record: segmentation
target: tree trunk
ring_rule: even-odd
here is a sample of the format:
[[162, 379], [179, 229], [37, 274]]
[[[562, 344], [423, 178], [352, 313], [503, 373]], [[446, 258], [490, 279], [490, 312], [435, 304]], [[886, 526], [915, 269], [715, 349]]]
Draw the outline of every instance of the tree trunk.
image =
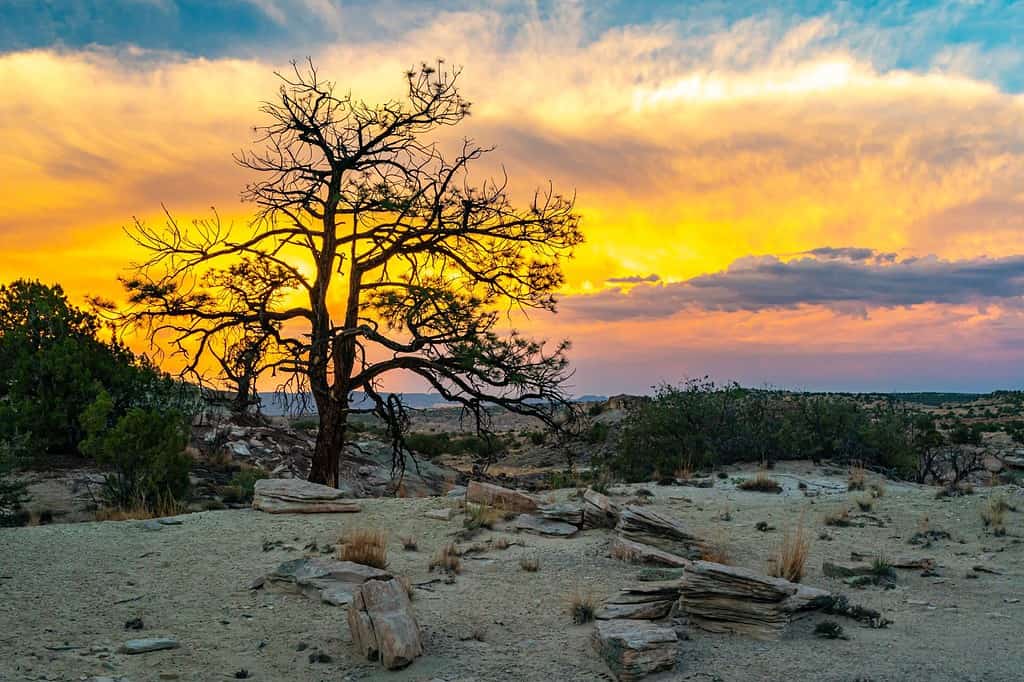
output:
[[332, 399], [328, 399], [318, 406], [319, 416], [319, 428], [308, 481], [334, 487], [339, 486], [339, 469], [340, 457], [344, 446], [347, 424], [347, 411], [342, 404]]

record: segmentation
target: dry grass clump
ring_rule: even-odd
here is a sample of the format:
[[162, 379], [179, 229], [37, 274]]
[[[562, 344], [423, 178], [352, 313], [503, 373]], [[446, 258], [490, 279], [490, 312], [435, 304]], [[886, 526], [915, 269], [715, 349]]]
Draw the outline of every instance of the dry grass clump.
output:
[[994, 535], [1001, 536], [1006, 534], [1005, 521], [1006, 512], [1012, 508], [1000, 494], [989, 498], [981, 508], [980, 513], [984, 526], [992, 529]]
[[863, 465], [858, 463], [851, 467], [848, 478], [848, 491], [861, 491], [865, 489], [866, 485], [866, 470]]
[[384, 569], [388, 567], [386, 541], [386, 536], [383, 531], [371, 529], [354, 529], [341, 539], [341, 545], [338, 550], [337, 555], [340, 560], [349, 561], [363, 565]]
[[678, 480], [690, 480], [693, 476], [694, 472], [692, 466], [689, 464], [685, 464], [674, 471], [673, 476]]
[[409, 578], [405, 576], [396, 576], [396, 578], [400, 584], [406, 592], [411, 602], [414, 598], [414, 593], [415, 589]]
[[855, 501], [859, 509], [863, 512], [869, 512], [873, 509], [875, 497], [869, 495], [865, 495], [857, 498]]
[[500, 550], [504, 550], [508, 548], [512, 543], [505, 537], [498, 537], [493, 540], [492, 545], [495, 549]]
[[873, 576], [880, 579], [895, 579], [896, 573], [894, 566], [888, 560], [884, 553], [881, 553], [872, 560], [871, 571]]
[[476, 530], [482, 528], [492, 529], [495, 524], [503, 518], [503, 512], [487, 505], [473, 505], [467, 507], [466, 516], [464, 520], [464, 527], [468, 530]]
[[439, 549], [430, 562], [429, 569], [431, 571], [438, 568], [449, 574], [457, 574], [461, 572], [461, 558], [460, 560], [458, 549], [454, 543], [448, 543]]
[[418, 547], [418, 543], [415, 537], [411, 536], [406, 536], [401, 538], [402, 545], [404, 550], [409, 551], [417, 551]]
[[95, 521], [101, 521], [148, 520], [157, 516], [154, 512], [144, 505], [137, 505], [133, 504], [130, 508], [112, 507], [101, 507], [95, 511]]
[[880, 498], [884, 497], [886, 489], [883, 481], [879, 480], [880, 481], [875, 481], [868, 484], [868, 487], [872, 495], [876, 498]]
[[702, 544], [701, 549], [701, 560], [726, 565], [732, 565], [732, 560], [728, 548], [724, 542], [720, 540], [711, 540]]
[[525, 555], [520, 558], [519, 565], [522, 570], [528, 572], [538, 572], [540, 565], [539, 557], [535, 555], [527, 556]]
[[828, 514], [824, 518], [824, 524], [828, 526], [839, 527], [847, 527], [852, 526], [848, 509], [842, 509]]
[[740, 490], [773, 493], [782, 493], [782, 487], [780, 483], [772, 478], [763, 470], [759, 470], [754, 478], [744, 480], [737, 485]]
[[638, 552], [623, 545], [618, 543], [611, 545], [610, 554], [612, 558], [630, 563], [634, 563], [638, 561], [640, 557]]
[[151, 505], [141, 496], [136, 496], [128, 507], [103, 507], [95, 511], [95, 520], [100, 521], [145, 520], [179, 515], [185, 512], [185, 505], [174, 498], [170, 493], [164, 494], [158, 493], [155, 502]]
[[805, 573], [805, 568], [811, 545], [811, 539], [804, 526], [802, 515], [795, 529], [786, 532], [782, 542], [776, 550], [773, 556], [769, 561], [770, 574], [776, 577], [780, 577], [795, 583], [800, 582]]
[[588, 623], [594, 620], [597, 607], [597, 601], [592, 592], [584, 592], [577, 588], [567, 598], [567, 605], [569, 614], [574, 625], [580, 625]]

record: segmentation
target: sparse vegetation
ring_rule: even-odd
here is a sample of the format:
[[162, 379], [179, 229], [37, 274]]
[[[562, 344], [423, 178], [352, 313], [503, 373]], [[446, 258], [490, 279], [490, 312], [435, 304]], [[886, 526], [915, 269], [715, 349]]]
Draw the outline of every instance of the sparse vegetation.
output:
[[850, 491], [861, 491], [865, 489], [866, 483], [866, 469], [860, 464], [855, 464], [851, 469], [848, 477], [847, 488]]
[[894, 581], [896, 577], [896, 572], [894, 567], [887, 559], [884, 554], [880, 554], [872, 560], [871, 569], [871, 573], [876, 579], [884, 581]]
[[524, 555], [520, 558], [519, 565], [522, 570], [528, 572], [537, 572], [540, 567], [540, 562], [539, 558], [535, 553], [530, 555]]
[[861, 512], [871, 512], [874, 506], [875, 498], [870, 495], [864, 495], [854, 499]]
[[401, 540], [404, 551], [417, 551], [418, 545], [416, 538], [412, 536], [403, 536]]
[[461, 573], [461, 561], [457, 546], [453, 543], [448, 543], [438, 549], [434, 556], [429, 563], [429, 570], [439, 569], [448, 574], [453, 575]]
[[816, 637], [827, 639], [848, 639], [841, 625], [833, 621], [823, 621], [815, 626], [814, 633]]
[[567, 598], [569, 614], [573, 624], [580, 625], [593, 622], [597, 608], [597, 601], [592, 592], [585, 592], [577, 588]]
[[849, 510], [844, 508], [827, 514], [824, 518], [824, 525], [836, 527], [848, 527], [853, 524], [850, 519]]
[[386, 540], [386, 536], [383, 531], [371, 529], [355, 529], [342, 537], [338, 553], [339, 559], [377, 568], [384, 569], [388, 567]]
[[504, 513], [501, 510], [482, 504], [467, 505], [466, 515], [464, 519], [464, 527], [471, 532], [482, 528], [490, 529], [503, 518]]
[[635, 551], [619, 543], [615, 543], [611, 546], [610, 553], [611, 558], [630, 563], [635, 563], [639, 558], [639, 554]]
[[722, 540], [714, 540], [703, 543], [701, 547], [701, 559], [705, 561], [728, 565], [732, 564], [731, 556], [727, 546]]
[[778, 546], [769, 562], [770, 574], [797, 583], [801, 581], [805, 573], [805, 568], [811, 545], [811, 539], [804, 526], [802, 515], [800, 520], [795, 528], [785, 533], [782, 543]]
[[1005, 520], [1006, 512], [1011, 508], [1002, 495], [993, 495], [982, 506], [980, 510], [980, 515], [984, 526], [991, 529], [994, 535], [1001, 536], [1006, 534]]
[[[226, 502], [234, 502], [247, 503], [251, 502], [254, 496], [254, 490], [256, 481], [268, 478], [270, 474], [261, 468], [243, 465], [241, 469], [233, 475], [228, 487], [230, 490], [224, 497]], [[230, 494], [231, 499], [228, 498]]]
[[770, 477], [765, 470], [759, 470], [754, 477], [743, 480], [737, 487], [742, 490], [772, 493], [782, 493], [782, 486], [778, 481]]
[[23, 483], [10, 480], [9, 477], [23, 457], [23, 447], [24, 439], [0, 441], [0, 527], [25, 525], [26, 518], [22, 505], [29, 500]]

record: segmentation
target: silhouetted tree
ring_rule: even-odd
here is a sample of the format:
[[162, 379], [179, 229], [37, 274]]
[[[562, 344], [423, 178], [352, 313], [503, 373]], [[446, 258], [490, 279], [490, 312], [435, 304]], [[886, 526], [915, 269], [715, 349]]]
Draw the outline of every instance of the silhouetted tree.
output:
[[[262, 106], [269, 122], [258, 128], [257, 148], [236, 158], [259, 177], [242, 194], [259, 209], [254, 220], [239, 234], [215, 217], [184, 227], [169, 216], [164, 229], [153, 229], [137, 220], [130, 234], [152, 254], [125, 283], [131, 298], [128, 321], [145, 325], [153, 340], [170, 334], [170, 343], [195, 369], [225, 331], [258, 327], [268, 337], [266, 368], [290, 376], [289, 387], [310, 392], [318, 410], [320, 427], [309, 478], [313, 481], [337, 485], [352, 391], [364, 391], [387, 426], [395, 451], [394, 472], [404, 471], [404, 435], [408, 418], [400, 398], [380, 391], [383, 376], [400, 370], [419, 377], [448, 400], [462, 404], [482, 434], [488, 434], [488, 403], [553, 422], [565, 399], [562, 386], [568, 375], [565, 341], [550, 349], [515, 332], [498, 331], [505, 311], [555, 308], [554, 292], [564, 283], [560, 264], [582, 240], [572, 200], [549, 190], [536, 192], [526, 207], [515, 207], [506, 190], [507, 179], [472, 184], [468, 167], [489, 151], [466, 139], [454, 154], [446, 156], [428, 134], [466, 119], [470, 106], [456, 87], [460, 72], [440, 64], [409, 70], [407, 98], [374, 106], [336, 92], [310, 65], [283, 76], [277, 100]], [[231, 272], [240, 260], [265, 286], [262, 296], [221, 295], [240, 274]]]

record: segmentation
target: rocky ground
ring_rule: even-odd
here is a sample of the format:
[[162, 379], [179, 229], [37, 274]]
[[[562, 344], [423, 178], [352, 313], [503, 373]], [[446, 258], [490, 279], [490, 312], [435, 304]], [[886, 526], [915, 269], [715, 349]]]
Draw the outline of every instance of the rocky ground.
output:
[[[487, 530], [461, 547], [504, 535], [516, 544], [463, 559], [463, 572], [449, 585], [427, 570], [430, 556], [462, 527], [461, 513], [448, 522], [426, 518], [425, 512], [455, 504], [447, 498], [361, 500], [361, 514], [271, 515], [249, 510], [212, 511], [182, 516], [181, 523], [152, 530], [140, 521], [67, 524], [0, 530], [0, 680], [77, 680], [103, 676], [134, 681], [238, 679], [244, 670], [254, 680], [308, 680], [385, 679], [402, 680], [611, 679], [589, 643], [593, 625], [571, 625], [565, 599], [577, 589], [603, 599], [632, 581], [640, 568], [608, 557], [610, 531], [591, 530], [565, 540]], [[840, 508], [856, 509], [854, 493], [844, 492], [843, 478], [794, 462], [772, 472], [786, 489], [779, 495], [736, 490], [733, 480], [715, 480], [714, 488], [627, 486], [614, 489], [613, 500], [626, 501], [642, 487], [654, 493], [654, 508], [682, 522], [697, 535], [725, 544], [734, 564], [760, 570], [782, 535], [802, 518], [814, 538], [805, 583], [845, 593], [854, 602], [877, 609], [894, 622], [886, 629], [867, 629], [841, 619], [849, 640], [815, 639], [813, 627], [828, 617], [818, 614], [792, 624], [780, 642], [759, 642], [737, 636], [708, 634], [692, 628], [679, 649], [677, 670], [664, 678], [686, 680], [1019, 680], [1024, 659], [1019, 646], [1024, 619], [1022, 518], [1011, 511], [1006, 537], [994, 537], [983, 527], [978, 509], [988, 495], [1000, 493], [1024, 510], [1024, 498], [1018, 488], [982, 489], [973, 496], [936, 500], [935, 489], [889, 482], [871, 514], [852, 513], [856, 527], [824, 527], [822, 517]], [[388, 531], [390, 569], [419, 583], [413, 604], [424, 633], [425, 655], [404, 671], [388, 673], [354, 656], [343, 610], [295, 595], [248, 589], [253, 580], [312, 546], [334, 545], [341, 534], [359, 526]], [[934, 557], [937, 576], [901, 569], [894, 589], [855, 589], [821, 573], [823, 560], [849, 561], [852, 552]], [[140, 637], [173, 637], [181, 648], [131, 656], [116, 652], [123, 641]], [[952, 534], [928, 547], [912, 546], [907, 541], [925, 526]], [[539, 572], [523, 572], [518, 560], [525, 555], [539, 558]], [[418, 551], [404, 551], [400, 538], [415, 537]], [[555, 494], [560, 501], [575, 493], [566, 489]], [[806, 498], [799, 481], [818, 496]], [[142, 630], [125, 627], [140, 618]], [[775, 530], [757, 531], [759, 521]]]

